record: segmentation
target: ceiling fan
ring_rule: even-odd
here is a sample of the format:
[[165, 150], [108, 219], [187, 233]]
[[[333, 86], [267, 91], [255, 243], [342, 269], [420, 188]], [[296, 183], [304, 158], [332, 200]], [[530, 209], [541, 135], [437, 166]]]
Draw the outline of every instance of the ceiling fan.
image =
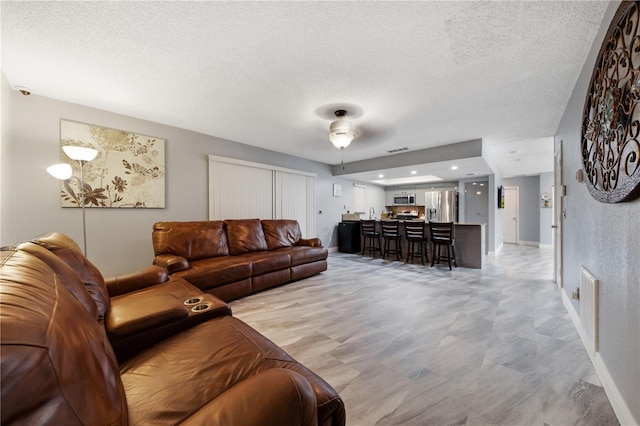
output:
[[330, 134], [329, 138], [333, 145], [342, 150], [348, 146], [355, 137], [356, 135], [353, 125], [350, 121], [345, 118], [347, 111], [343, 109], [335, 110], [335, 115], [338, 119], [330, 124]]
[[[364, 114], [363, 110], [359, 106], [352, 104], [333, 104], [321, 107], [315, 112], [321, 117], [325, 119], [333, 119], [329, 128], [329, 139], [335, 147], [342, 151], [352, 143], [354, 139], [358, 139], [359, 147], [361, 142], [366, 142], [365, 146], [370, 147], [390, 141], [395, 133], [395, 126], [389, 124], [387, 117], [380, 117], [380, 120], [376, 119], [376, 124], [359, 123]], [[353, 119], [358, 119], [358, 124], [354, 126]]]

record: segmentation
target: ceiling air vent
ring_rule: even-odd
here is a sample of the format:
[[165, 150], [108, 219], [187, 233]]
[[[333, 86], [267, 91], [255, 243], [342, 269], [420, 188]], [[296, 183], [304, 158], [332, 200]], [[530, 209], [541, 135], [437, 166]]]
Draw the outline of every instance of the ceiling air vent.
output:
[[408, 150], [408, 147], [405, 147], [401, 148], [390, 150], [387, 152], [391, 154]]

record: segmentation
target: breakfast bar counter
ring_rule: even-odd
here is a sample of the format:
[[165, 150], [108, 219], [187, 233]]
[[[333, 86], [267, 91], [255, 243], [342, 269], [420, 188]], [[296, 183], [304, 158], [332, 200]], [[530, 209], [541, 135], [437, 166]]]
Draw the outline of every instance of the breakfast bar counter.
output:
[[[483, 261], [485, 254], [485, 224], [454, 223], [454, 231], [456, 258], [458, 266], [478, 269], [482, 268]], [[402, 241], [402, 249], [403, 257], [402, 261], [406, 260], [407, 250], [407, 242], [404, 231], [404, 221], [399, 219], [400, 225], [400, 230], [403, 236]], [[425, 223], [425, 235], [429, 236], [429, 223], [421, 220], [406, 221], [409, 222], [420, 222]], [[432, 249], [430, 237], [428, 243], [429, 262], [431, 261]], [[380, 220], [377, 220], [378, 230], [380, 232]], [[389, 259], [393, 259], [395, 255], [390, 255]], [[381, 242], [384, 246], [384, 241], [381, 236]]]

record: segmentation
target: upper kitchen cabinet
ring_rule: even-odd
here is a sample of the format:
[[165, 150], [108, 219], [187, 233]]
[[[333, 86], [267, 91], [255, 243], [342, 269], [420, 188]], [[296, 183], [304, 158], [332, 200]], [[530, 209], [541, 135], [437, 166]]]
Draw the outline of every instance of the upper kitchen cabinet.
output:
[[395, 193], [392, 188], [386, 188], [385, 191], [385, 205], [387, 206], [391, 206], [393, 205], [394, 197]]
[[393, 187], [393, 190], [394, 194], [398, 195], [402, 195], [413, 194], [416, 192], [416, 186], [414, 185], [401, 185], [403, 186], [399, 186]]

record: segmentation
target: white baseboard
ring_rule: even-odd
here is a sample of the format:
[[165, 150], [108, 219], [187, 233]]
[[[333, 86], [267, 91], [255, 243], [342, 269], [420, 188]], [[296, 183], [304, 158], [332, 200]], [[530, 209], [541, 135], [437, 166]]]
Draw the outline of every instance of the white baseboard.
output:
[[544, 249], [553, 249], [553, 244], [539, 244], [539, 248]]
[[634, 418], [629, 408], [626, 404], [607, 368], [605, 363], [599, 352], [592, 354], [587, 349], [587, 337], [580, 324], [580, 318], [574, 306], [565, 291], [560, 290], [563, 303], [572, 321], [591, 360], [597, 375], [603, 386], [604, 390], [619, 421], [622, 426], [631, 426], [640, 424]]
[[537, 247], [539, 246], [539, 242], [535, 241], [527, 241], [519, 240], [518, 243], [520, 245], [532, 246]]
[[329, 247], [327, 248], [329, 253], [334, 253], [338, 251], [338, 247], [336, 246], [332, 247]]
[[496, 258], [494, 257], [501, 251], [503, 247], [503, 243], [500, 243], [498, 247], [497, 247], [495, 251], [487, 251], [486, 255], [492, 258]]

